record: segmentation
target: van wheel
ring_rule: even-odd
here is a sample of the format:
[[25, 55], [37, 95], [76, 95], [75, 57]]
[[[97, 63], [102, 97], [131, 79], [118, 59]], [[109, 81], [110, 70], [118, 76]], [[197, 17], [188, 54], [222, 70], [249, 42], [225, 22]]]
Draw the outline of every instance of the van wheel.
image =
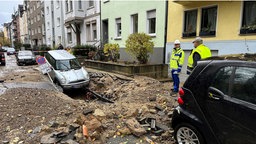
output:
[[177, 144], [204, 144], [204, 140], [202, 136], [198, 130], [193, 126], [189, 124], [185, 123], [182, 123], [175, 127], [174, 134], [175, 139]]
[[63, 89], [58, 81], [56, 81], [55, 84], [56, 87], [59, 92], [63, 92]]

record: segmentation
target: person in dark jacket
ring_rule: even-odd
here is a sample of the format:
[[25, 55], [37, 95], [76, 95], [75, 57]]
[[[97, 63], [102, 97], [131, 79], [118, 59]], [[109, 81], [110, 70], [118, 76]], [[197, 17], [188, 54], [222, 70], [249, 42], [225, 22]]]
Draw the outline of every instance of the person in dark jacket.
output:
[[65, 48], [61, 45], [63, 44], [59, 44], [58, 50], [63, 50]]

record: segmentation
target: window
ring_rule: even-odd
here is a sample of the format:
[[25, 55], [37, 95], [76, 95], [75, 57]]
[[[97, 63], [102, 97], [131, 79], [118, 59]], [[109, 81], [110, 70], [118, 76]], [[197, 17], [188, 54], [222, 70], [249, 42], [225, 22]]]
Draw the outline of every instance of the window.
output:
[[87, 40], [87, 41], [91, 41], [91, 34], [90, 23], [87, 23], [86, 26]]
[[71, 28], [68, 28], [67, 31], [67, 37], [68, 43], [72, 43], [72, 33]]
[[66, 12], [70, 11], [69, 10], [68, 4], [68, 0], [66, 0], [65, 3]]
[[38, 33], [41, 33], [41, 27], [38, 27]]
[[211, 86], [219, 90], [225, 94], [225, 95], [244, 101], [251, 103], [256, 104], [256, 99], [255, 95], [256, 87], [255, 82], [256, 84], [256, 68], [242, 67], [233, 67], [229, 66], [227, 67], [221, 68], [217, 73]]
[[121, 37], [121, 18], [117, 18], [116, 21], [116, 37]]
[[46, 10], [47, 8], [47, 15], [49, 15], [49, 7], [47, 6]]
[[70, 5], [70, 11], [74, 10], [73, 9], [73, 1], [71, 0], [69, 1]]
[[131, 21], [132, 25], [131, 30], [132, 28], [132, 33], [137, 33], [138, 31], [138, 14], [133, 14], [135, 15], [131, 15]]
[[40, 5], [40, 1], [37, 1], [37, 7], [38, 9]]
[[213, 81], [212, 86], [213, 87], [219, 90], [225, 94], [228, 95], [229, 93], [229, 88], [230, 78], [232, 74], [233, 68], [234, 67], [223, 67], [225, 68], [221, 68], [217, 73]]
[[243, 13], [242, 26], [240, 32], [240, 34], [255, 33], [256, 33], [256, 2], [254, 1], [245, 1], [244, 4]]
[[81, 11], [82, 8], [82, 1], [80, 0], [78, 0], [78, 6]]
[[60, 17], [58, 17], [57, 20], [57, 26], [60, 26]]
[[57, 5], [56, 5], [58, 9], [60, 5], [60, 1], [58, 0], [56, 1]]
[[197, 10], [192, 10], [188, 11], [185, 11], [184, 26], [183, 37], [197, 36], [196, 35], [197, 19]]
[[50, 22], [47, 22], [47, 28], [48, 26], [47, 30], [51, 29], [50, 28]]
[[96, 23], [93, 23], [92, 26], [92, 30], [93, 40], [97, 40], [97, 36]]
[[201, 26], [200, 34], [198, 35], [203, 36], [208, 36], [213, 35], [213, 37], [216, 33], [216, 29], [217, 13], [217, 6], [213, 7], [207, 8], [204, 8], [202, 9]]
[[40, 14], [37, 15], [37, 20], [40, 21]]
[[62, 43], [61, 38], [61, 36], [58, 36], [58, 43]]
[[156, 32], [156, 10], [150, 10], [152, 11], [148, 11], [147, 14], [147, 28], [148, 34], [155, 34]]
[[256, 87], [255, 82], [256, 84], [256, 68], [238, 67], [237, 67], [235, 71], [235, 73], [234, 80], [232, 84], [232, 89], [231, 94], [230, 96], [241, 100], [255, 104], [256, 104], [256, 99], [255, 95]]
[[[56, 62], [54, 58], [48, 53], [47, 54], [46, 52], [45, 57], [47, 60], [51, 65], [55, 70], [56, 68]], [[50, 41], [50, 39], [47, 40]]]
[[89, 0], [89, 7], [93, 7], [94, 5], [94, 0]]

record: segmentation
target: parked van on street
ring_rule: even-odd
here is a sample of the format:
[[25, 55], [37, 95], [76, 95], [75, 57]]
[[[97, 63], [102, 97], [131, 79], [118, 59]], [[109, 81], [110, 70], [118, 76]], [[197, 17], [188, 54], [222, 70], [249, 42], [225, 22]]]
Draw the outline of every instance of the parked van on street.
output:
[[71, 55], [71, 54], [64, 50], [51, 50], [46, 53], [45, 56], [47, 63], [51, 66], [52, 70], [49, 74], [55, 84], [60, 87], [64, 90], [71, 89], [76, 89], [86, 87], [89, 83], [90, 80], [88, 72], [82, 67], [81, 66], [75, 56]]

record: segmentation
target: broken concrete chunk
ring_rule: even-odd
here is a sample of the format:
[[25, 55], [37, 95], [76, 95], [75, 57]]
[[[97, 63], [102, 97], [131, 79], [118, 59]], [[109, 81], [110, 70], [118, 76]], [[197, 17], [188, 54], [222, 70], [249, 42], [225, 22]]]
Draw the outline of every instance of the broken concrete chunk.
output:
[[165, 125], [160, 123], [156, 123], [156, 127], [160, 129], [164, 129], [162, 130], [167, 131], [169, 130], [168, 126]]
[[155, 108], [160, 111], [163, 111], [164, 110], [163, 107], [159, 106], [161, 105], [156, 105]]
[[41, 144], [53, 144], [58, 142], [59, 141], [61, 140], [58, 138], [53, 137], [53, 134], [56, 134], [56, 132], [53, 133], [49, 134], [42, 137], [40, 141]]
[[94, 110], [92, 109], [88, 109], [84, 111], [83, 112], [83, 113], [85, 116], [94, 112]]
[[146, 131], [139, 123], [135, 118], [130, 118], [132, 119], [129, 119], [125, 122], [127, 126], [134, 135], [139, 137], [140, 136], [144, 135], [146, 132]]
[[49, 126], [54, 128], [59, 126], [59, 124], [58, 123], [54, 121], [50, 121], [49, 124]]
[[160, 116], [164, 116], [166, 114], [162, 111], [159, 111], [157, 114]]
[[105, 117], [106, 116], [104, 112], [100, 109], [96, 109], [93, 114], [94, 116]]

